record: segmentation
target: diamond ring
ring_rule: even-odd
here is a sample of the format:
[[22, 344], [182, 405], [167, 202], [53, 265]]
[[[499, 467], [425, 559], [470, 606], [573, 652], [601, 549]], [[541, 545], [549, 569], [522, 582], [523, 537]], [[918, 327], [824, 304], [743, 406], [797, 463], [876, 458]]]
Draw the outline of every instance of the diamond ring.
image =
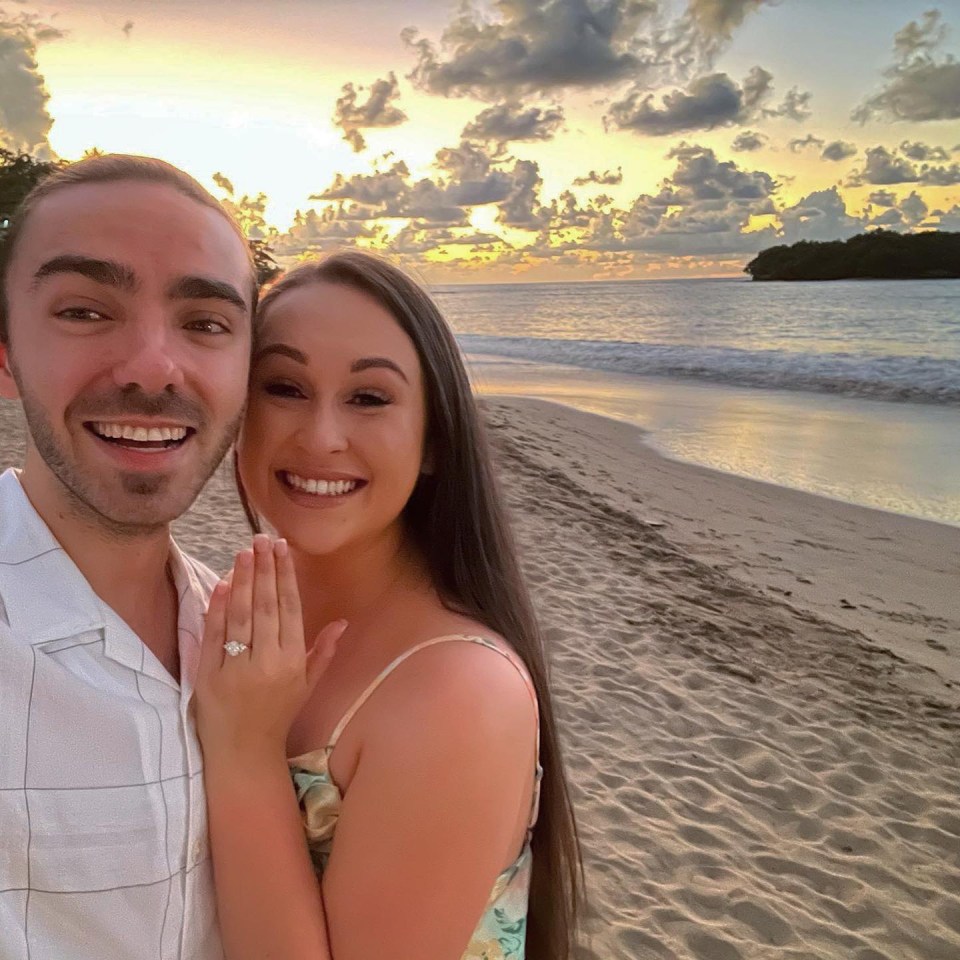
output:
[[223, 647], [226, 653], [231, 657], [235, 657], [248, 649], [248, 645], [244, 643], [234, 640], [224, 643]]

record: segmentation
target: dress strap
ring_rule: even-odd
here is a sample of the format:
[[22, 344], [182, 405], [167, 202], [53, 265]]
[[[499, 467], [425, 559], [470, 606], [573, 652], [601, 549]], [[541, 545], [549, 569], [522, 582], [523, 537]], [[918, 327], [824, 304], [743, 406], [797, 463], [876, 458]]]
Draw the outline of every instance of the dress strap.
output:
[[535, 692], [526, 673], [511, 656], [487, 638], [470, 635], [446, 635], [426, 640], [410, 648], [396, 658], [378, 674], [341, 718], [334, 730], [327, 746], [328, 753], [334, 748], [345, 728], [359, 710], [382, 683], [399, 665], [419, 651], [440, 643], [457, 641], [474, 643], [484, 646], [500, 655], [514, 666], [520, 674], [531, 696], [537, 715], [537, 762], [539, 767], [539, 711]]

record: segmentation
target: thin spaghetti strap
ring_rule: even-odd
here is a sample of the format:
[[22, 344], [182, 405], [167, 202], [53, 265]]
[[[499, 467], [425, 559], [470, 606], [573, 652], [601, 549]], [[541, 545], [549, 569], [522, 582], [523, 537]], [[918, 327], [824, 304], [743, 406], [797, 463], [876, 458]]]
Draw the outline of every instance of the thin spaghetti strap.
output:
[[[326, 749], [331, 753], [343, 731], [359, 710], [382, 683], [399, 665], [419, 651], [439, 643], [457, 641], [472, 642], [486, 647], [496, 652], [512, 663], [521, 675], [533, 700], [536, 709], [537, 703], [535, 693], [525, 672], [515, 662], [512, 657], [491, 641], [483, 637], [468, 635], [447, 635], [430, 639], [417, 644], [396, 658], [380, 672], [345, 713], [335, 727]], [[537, 708], [537, 763], [539, 768], [539, 712]]]

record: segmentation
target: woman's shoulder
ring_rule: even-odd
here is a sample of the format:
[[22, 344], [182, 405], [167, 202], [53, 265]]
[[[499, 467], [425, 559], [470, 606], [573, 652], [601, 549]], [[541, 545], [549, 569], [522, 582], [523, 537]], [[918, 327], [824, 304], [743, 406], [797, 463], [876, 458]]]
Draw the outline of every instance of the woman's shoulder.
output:
[[450, 624], [454, 629], [428, 631], [430, 635], [411, 641], [407, 648], [394, 662], [393, 668], [384, 680], [380, 704], [384, 717], [389, 717], [393, 728], [409, 725], [417, 729], [431, 728], [440, 720], [455, 728], [468, 717], [474, 726], [489, 727], [488, 734], [516, 734], [536, 722], [535, 696], [525, 665], [505, 638], [478, 623], [470, 621]]

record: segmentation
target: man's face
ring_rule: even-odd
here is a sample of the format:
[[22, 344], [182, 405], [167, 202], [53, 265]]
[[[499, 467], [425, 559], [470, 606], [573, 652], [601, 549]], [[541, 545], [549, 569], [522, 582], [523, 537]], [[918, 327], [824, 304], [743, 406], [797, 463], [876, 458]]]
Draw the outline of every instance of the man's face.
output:
[[234, 439], [246, 396], [251, 334], [250, 303], [251, 271], [244, 244], [223, 216], [165, 185], [129, 181], [69, 186], [41, 201], [32, 211], [20, 235], [7, 276], [8, 346], [0, 351], [0, 396], [21, 397], [31, 437], [23, 474], [24, 486], [34, 499], [82, 513], [108, 528], [130, 531], [155, 529], [170, 522], [188, 508]]

